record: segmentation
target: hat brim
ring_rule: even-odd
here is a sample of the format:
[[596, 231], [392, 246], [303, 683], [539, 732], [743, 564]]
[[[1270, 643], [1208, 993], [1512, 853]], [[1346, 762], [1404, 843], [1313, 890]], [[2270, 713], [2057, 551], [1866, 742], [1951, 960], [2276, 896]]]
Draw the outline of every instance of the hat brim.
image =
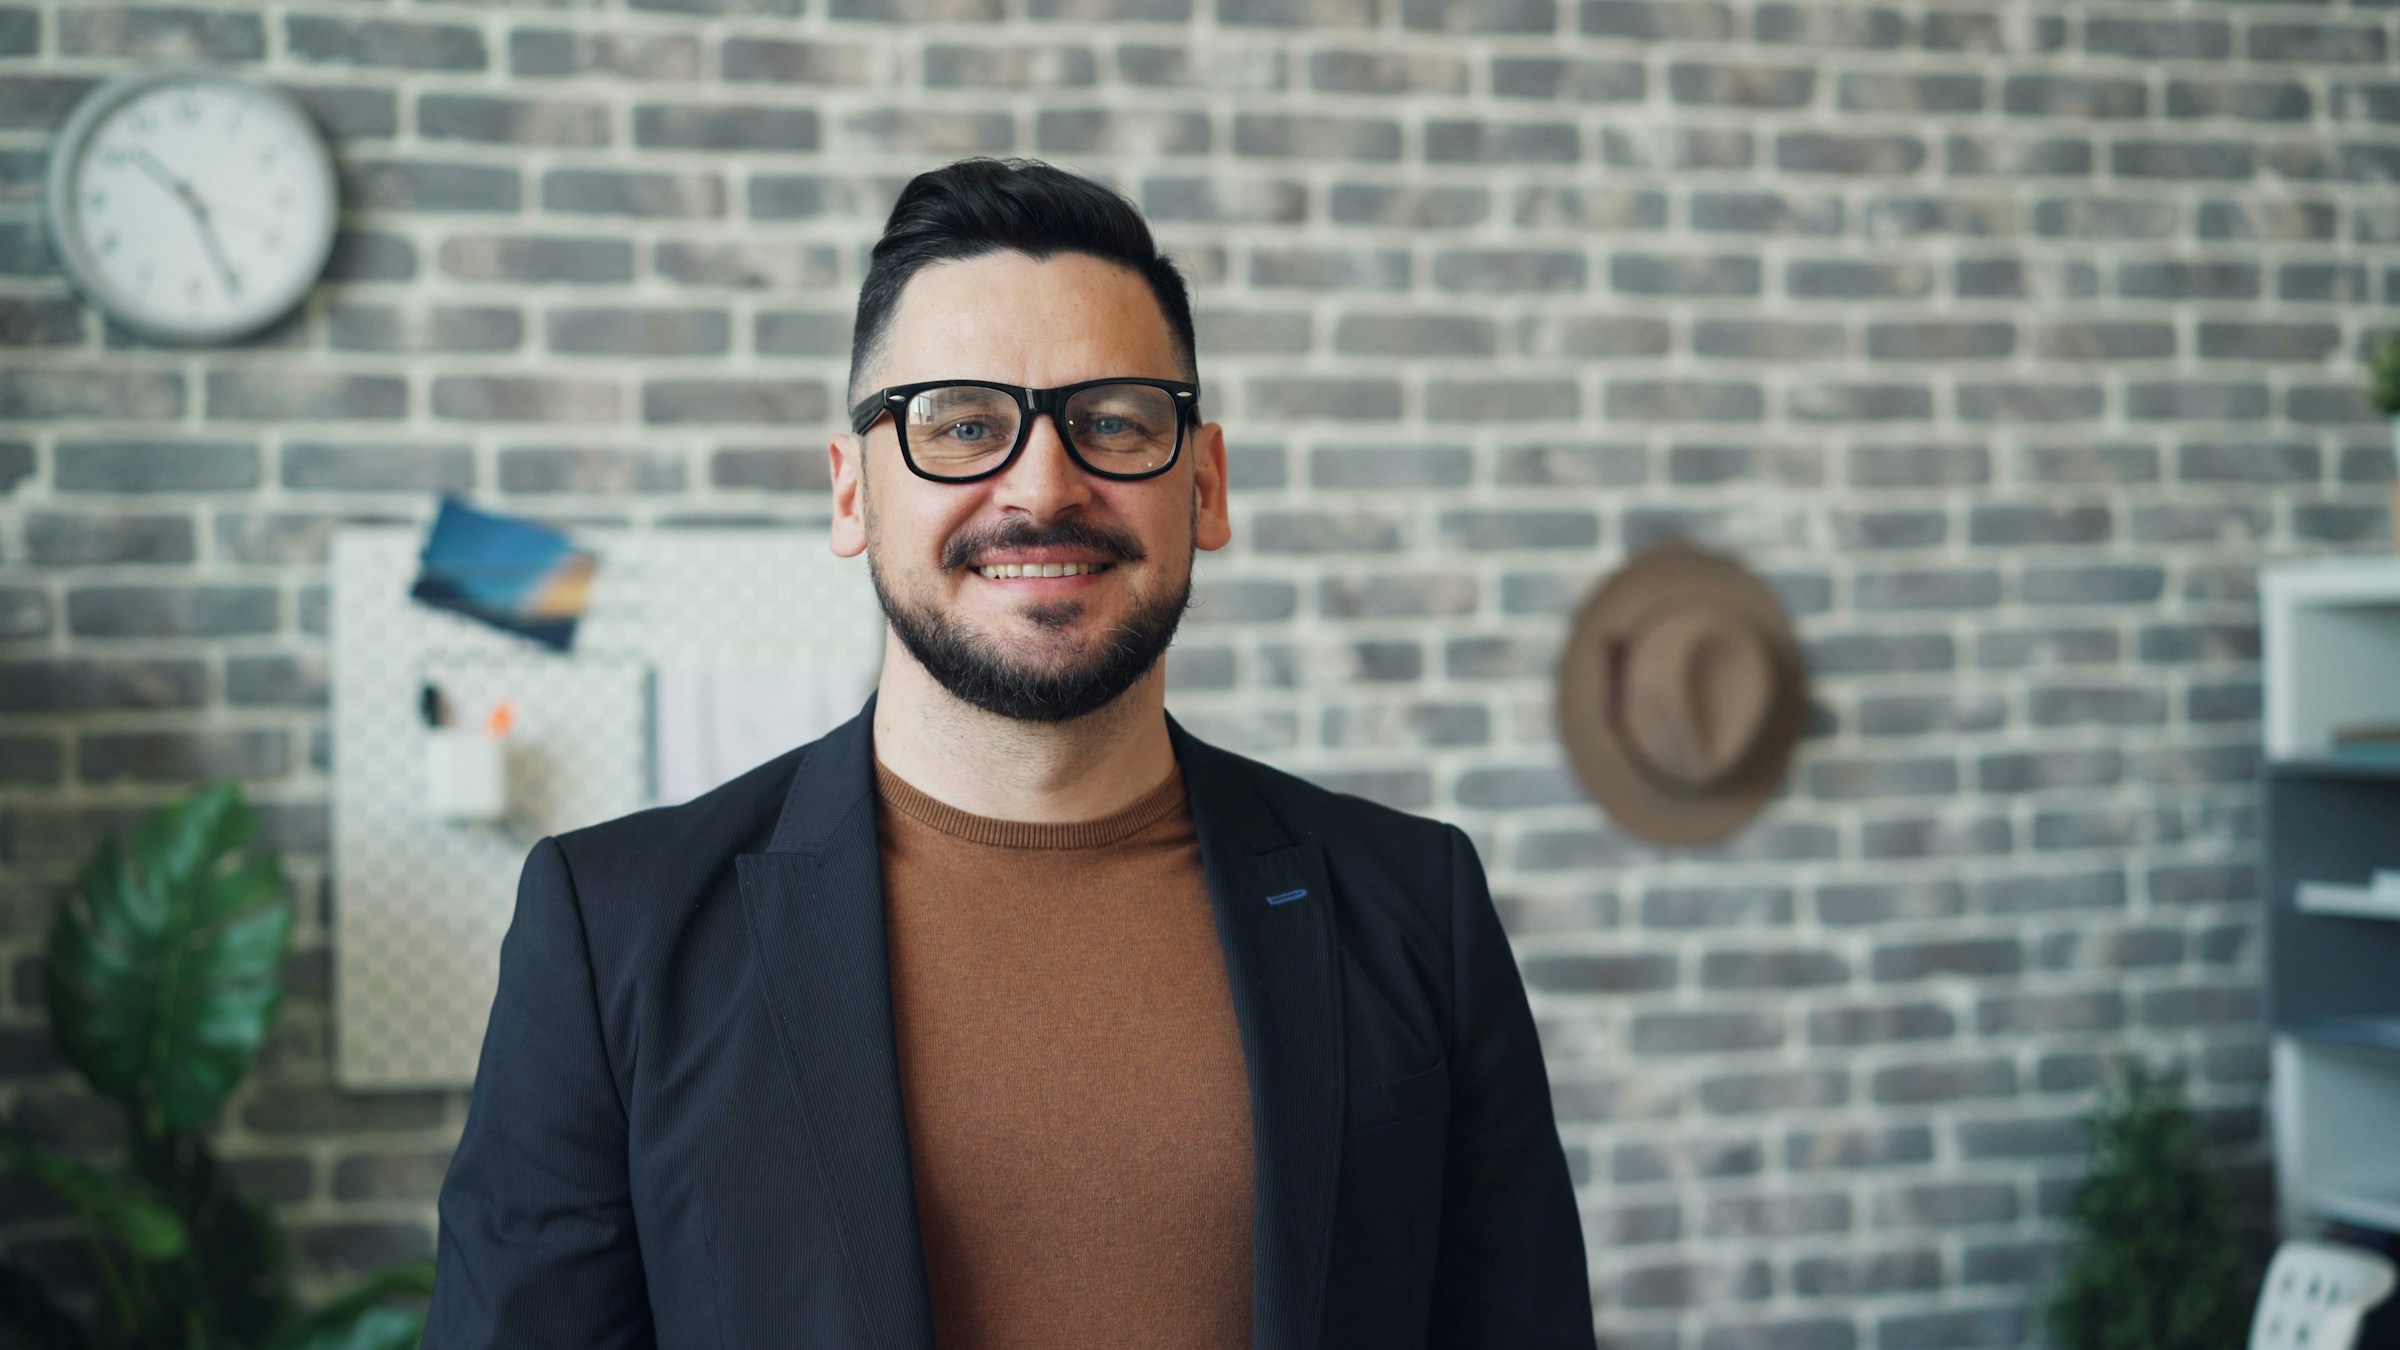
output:
[[[1789, 619], [1770, 587], [1737, 560], [1678, 540], [1645, 549], [1597, 586], [1575, 620], [1559, 663], [1556, 693], [1559, 732], [1576, 775], [1595, 802], [1628, 831], [1653, 842], [1674, 845], [1705, 843], [1725, 837], [1753, 817], [1783, 787], [1794, 747], [1806, 728], [1808, 704], [1805, 665]], [[1775, 678], [1770, 707], [1754, 745], [1735, 770], [1703, 791], [1677, 790], [1646, 775], [1609, 724], [1604, 712], [1614, 695], [1606, 647], [1645, 612], [1662, 602], [1703, 607], [1748, 618], [1765, 641]]]

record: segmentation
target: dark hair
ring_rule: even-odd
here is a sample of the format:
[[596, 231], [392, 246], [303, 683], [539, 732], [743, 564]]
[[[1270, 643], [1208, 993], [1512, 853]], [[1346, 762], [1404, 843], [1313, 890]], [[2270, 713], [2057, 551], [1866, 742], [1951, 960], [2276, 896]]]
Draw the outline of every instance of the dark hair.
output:
[[1104, 185], [1037, 160], [974, 157], [918, 174], [901, 191], [871, 256], [854, 323], [849, 400], [864, 395], [857, 383], [866, 369], [881, 358], [891, 318], [907, 281], [925, 266], [1012, 249], [1042, 261], [1058, 253], [1083, 253], [1127, 267], [1147, 281], [1170, 329], [1186, 374], [1196, 379], [1196, 339], [1186, 283], [1172, 261], [1159, 252], [1147, 224], [1131, 202]]

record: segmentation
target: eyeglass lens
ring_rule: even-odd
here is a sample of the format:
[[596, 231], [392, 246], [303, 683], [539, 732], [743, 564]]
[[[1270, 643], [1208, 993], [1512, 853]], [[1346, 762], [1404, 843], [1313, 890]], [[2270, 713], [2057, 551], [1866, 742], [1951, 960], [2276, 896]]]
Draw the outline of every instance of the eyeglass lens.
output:
[[[1011, 452], [1019, 434], [1023, 408], [1008, 390], [954, 384], [921, 391], [909, 400], [900, 427], [909, 456], [921, 471], [940, 477], [968, 477], [991, 470]], [[1061, 429], [1072, 448], [1090, 467], [1103, 473], [1136, 474], [1156, 470], [1172, 459], [1182, 430], [1174, 397], [1165, 390], [1141, 384], [1108, 384], [1082, 389], [1068, 398]]]

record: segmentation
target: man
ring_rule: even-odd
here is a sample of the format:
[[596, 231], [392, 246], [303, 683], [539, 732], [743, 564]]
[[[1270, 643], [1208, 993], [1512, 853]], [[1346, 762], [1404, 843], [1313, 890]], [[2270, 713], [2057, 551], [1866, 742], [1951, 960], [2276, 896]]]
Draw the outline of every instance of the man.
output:
[[854, 338], [851, 428], [831, 443], [835, 552], [866, 557], [891, 627], [879, 693], [853, 722], [692, 802], [543, 840], [527, 861], [466, 1129], [440, 1199], [439, 1270], [426, 1347], [854, 1347], [884, 1350], [1399, 1347], [1524, 1350], [1594, 1345], [1584, 1248], [1531, 1014], [1472, 847], [1458, 830], [1332, 793], [1194, 740], [1164, 714], [1161, 657], [1187, 604], [1195, 550], [1229, 542], [1223, 429], [1202, 420], [1186, 289], [1133, 208], [1105, 188], [1039, 163], [971, 160], [918, 176], [897, 201], [862, 290]]

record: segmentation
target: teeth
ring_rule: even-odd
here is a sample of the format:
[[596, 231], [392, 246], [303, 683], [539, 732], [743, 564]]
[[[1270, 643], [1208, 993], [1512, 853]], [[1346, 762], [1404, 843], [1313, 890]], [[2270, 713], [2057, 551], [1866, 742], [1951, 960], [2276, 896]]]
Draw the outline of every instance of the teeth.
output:
[[1041, 564], [996, 564], [979, 567], [978, 572], [989, 579], [1008, 579], [1022, 577], [1053, 577], [1087, 575], [1104, 570], [1107, 564], [1081, 563], [1045, 563]]

